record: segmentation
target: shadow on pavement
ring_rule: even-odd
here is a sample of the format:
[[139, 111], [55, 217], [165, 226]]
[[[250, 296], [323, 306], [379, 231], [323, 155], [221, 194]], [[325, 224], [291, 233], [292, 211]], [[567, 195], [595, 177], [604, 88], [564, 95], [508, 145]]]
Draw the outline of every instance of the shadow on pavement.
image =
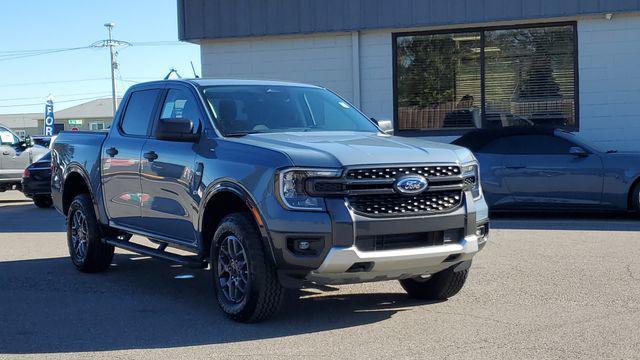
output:
[[[227, 343], [311, 333], [375, 323], [387, 319], [407, 306], [423, 304], [409, 299], [404, 293], [344, 294], [334, 295], [323, 293], [298, 299], [290, 296], [276, 317], [264, 323], [256, 324], [238, 324], [226, 319], [214, 301], [207, 271], [186, 269], [135, 255], [116, 255], [114, 259], [115, 266], [101, 274], [84, 274], [76, 271], [67, 258], [61, 258], [0, 262], [0, 286], [3, 300], [0, 309], [0, 353], [14, 354], [181, 347], [208, 344]], [[175, 279], [180, 275], [193, 275], [193, 279]]]
[[0, 206], [0, 237], [2, 233], [18, 233], [41, 232], [65, 232], [65, 218], [53, 208], [42, 209], [37, 207], [30, 202], [22, 202], [12, 201], [10, 205], [6, 205]]

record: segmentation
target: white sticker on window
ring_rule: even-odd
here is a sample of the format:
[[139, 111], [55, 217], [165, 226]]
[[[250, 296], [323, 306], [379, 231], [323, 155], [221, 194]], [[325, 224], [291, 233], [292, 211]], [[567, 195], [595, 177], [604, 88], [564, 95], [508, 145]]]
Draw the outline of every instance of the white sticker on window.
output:
[[338, 104], [344, 108], [347, 109], [351, 108], [350, 107], [347, 103], [343, 101], [339, 101]]
[[2, 143], [9, 144], [13, 144], [14, 142], [14, 138], [13, 136], [10, 132], [6, 131], [0, 131], [0, 142]]

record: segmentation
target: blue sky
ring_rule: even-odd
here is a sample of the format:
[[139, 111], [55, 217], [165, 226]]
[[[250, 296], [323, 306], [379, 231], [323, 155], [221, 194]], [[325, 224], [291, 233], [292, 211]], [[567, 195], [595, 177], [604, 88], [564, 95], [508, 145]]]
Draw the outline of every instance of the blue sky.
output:
[[98, 1], [62, 0], [24, 0], [3, 2], [0, 18], [0, 113], [44, 112], [44, 102], [49, 93], [54, 95], [55, 111], [100, 97], [109, 97], [111, 90], [109, 66], [109, 53], [107, 48], [86, 49], [13, 59], [13, 51], [83, 47], [108, 37], [103, 23], [115, 22], [114, 38], [134, 43], [163, 42], [152, 46], [137, 45], [119, 49], [120, 76], [125, 80], [118, 85], [120, 93], [133, 83], [161, 78], [174, 66], [183, 77], [193, 77], [189, 61], [193, 61], [196, 71], [200, 72], [199, 46], [191, 44], [178, 42], [177, 27], [176, 0], [102, 0]]

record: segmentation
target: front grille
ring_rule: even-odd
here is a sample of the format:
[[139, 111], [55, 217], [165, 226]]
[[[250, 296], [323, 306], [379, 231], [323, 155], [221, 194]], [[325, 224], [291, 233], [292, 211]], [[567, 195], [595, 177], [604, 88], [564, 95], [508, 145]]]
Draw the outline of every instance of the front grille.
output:
[[349, 196], [348, 199], [351, 206], [356, 212], [373, 215], [420, 215], [442, 213], [450, 211], [457, 208], [461, 204], [462, 198], [462, 191], [439, 191], [437, 192], [428, 192], [417, 195], [412, 195], [408, 196], [394, 193], [390, 194]]
[[392, 250], [416, 248], [421, 247], [438, 246], [447, 244], [451, 244], [459, 242], [463, 235], [463, 229], [450, 229], [452, 230], [402, 234], [378, 235], [362, 236], [358, 236], [355, 243], [357, 248], [362, 251], [371, 251]]
[[460, 168], [456, 165], [435, 165], [433, 166], [419, 166], [397, 167], [385, 167], [361, 169], [353, 169], [348, 171], [345, 178], [352, 180], [377, 179], [394, 178], [405, 175], [417, 174], [428, 178], [460, 175]]
[[[354, 212], [367, 216], [377, 217], [392, 216], [417, 216], [450, 212], [458, 208], [462, 203], [463, 191], [473, 185], [478, 179], [474, 176], [463, 176], [461, 168], [458, 164], [435, 164], [431, 165], [419, 165], [361, 168], [348, 168], [340, 179], [331, 179], [323, 178], [309, 179], [305, 185], [307, 192], [313, 196], [324, 197], [344, 197]], [[396, 187], [397, 180], [410, 175], [418, 175], [427, 179], [428, 186], [422, 193], [416, 194], [401, 193]]]

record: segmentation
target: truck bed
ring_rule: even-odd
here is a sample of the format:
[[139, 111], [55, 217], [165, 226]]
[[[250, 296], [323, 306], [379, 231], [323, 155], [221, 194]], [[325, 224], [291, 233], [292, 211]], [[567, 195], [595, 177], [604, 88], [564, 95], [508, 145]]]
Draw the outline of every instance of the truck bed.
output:
[[63, 178], [70, 168], [80, 168], [87, 182], [89, 182], [93, 196], [101, 195], [100, 184], [100, 161], [103, 144], [108, 134], [107, 132], [87, 131], [81, 131], [75, 132], [63, 131], [58, 136], [52, 148], [52, 162], [56, 164], [57, 169], [52, 174], [52, 197], [54, 201], [54, 206], [61, 212], [63, 208], [62, 190]]

